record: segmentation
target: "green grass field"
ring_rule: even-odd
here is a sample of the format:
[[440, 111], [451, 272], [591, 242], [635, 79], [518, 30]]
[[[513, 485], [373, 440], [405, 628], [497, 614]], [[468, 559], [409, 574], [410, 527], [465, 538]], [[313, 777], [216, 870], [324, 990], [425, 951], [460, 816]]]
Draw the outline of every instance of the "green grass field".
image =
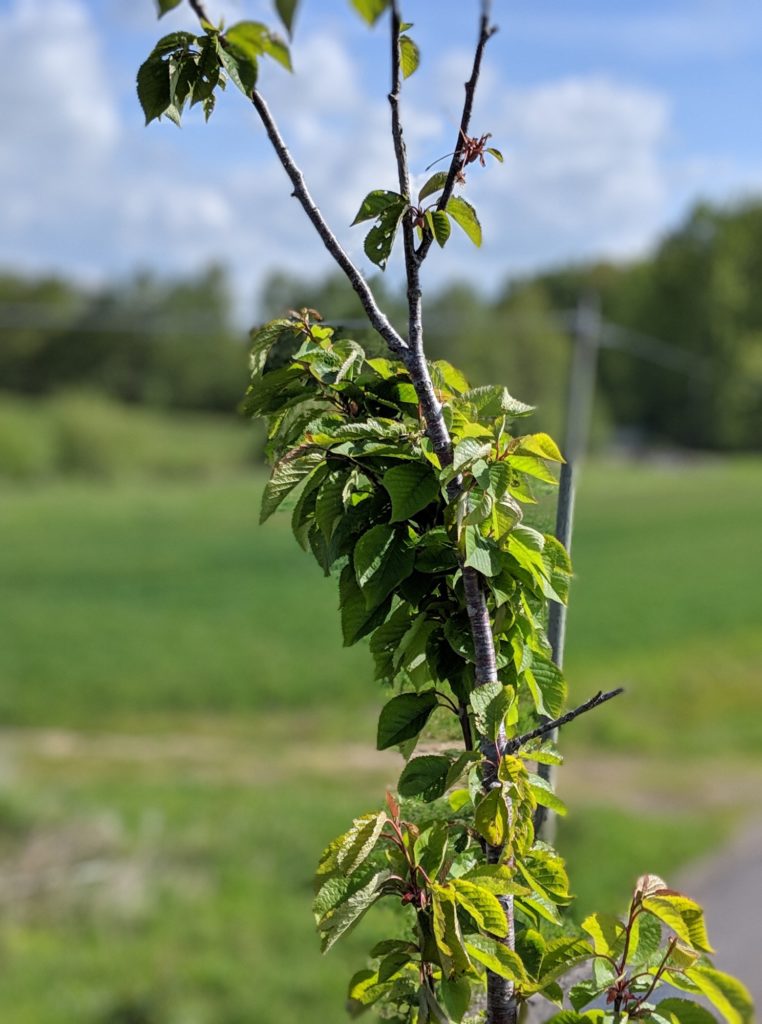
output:
[[[310, 875], [321, 848], [353, 815], [372, 808], [395, 775], [393, 761], [373, 755], [374, 715], [380, 701], [365, 649], [341, 649], [334, 588], [291, 540], [286, 516], [257, 527], [259, 476], [170, 482], [54, 482], [0, 493], [0, 978], [0, 1015], [16, 1024], [280, 1024], [343, 1020], [343, 986], [366, 933], [320, 959], [309, 915]], [[567, 730], [564, 740], [583, 795], [587, 761], [595, 781], [559, 834], [581, 899], [578, 913], [591, 908], [593, 881], [602, 885], [606, 908], [624, 903], [633, 878], [644, 869], [671, 876], [681, 863], [721, 841], [737, 814], [732, 779], [755, 775], [762, 744], [760, 597], [755, 575], [762, 551], [757, 523], [762, 487], [762, 463], [755, 459], [674, 466], [590, 465], [579, 498], [567, 667], [575, 698], [624, 682], [627, 695]], [[605, 765], [622, 756], [663, 776], [671, 797], [645, 813]], [[733, 764], [724, 809], [708, 811], [691, 779], [725, 759]], [[289, 978], [286, 957], [299, 966]]]

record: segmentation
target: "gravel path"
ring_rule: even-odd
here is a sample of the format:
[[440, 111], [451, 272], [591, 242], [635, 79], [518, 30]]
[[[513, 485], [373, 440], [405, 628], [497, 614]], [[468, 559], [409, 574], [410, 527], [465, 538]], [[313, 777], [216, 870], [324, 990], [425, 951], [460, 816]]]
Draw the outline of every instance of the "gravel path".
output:
[[680, 876], [677, 887], [704, 906], [710, 940], [717, 951], [716, 966], [740, 978], [750, 990], [759, 1010], [762, 1005], [762, 823], [758, 821], [741, 833], [724, 851], [693, 866]]

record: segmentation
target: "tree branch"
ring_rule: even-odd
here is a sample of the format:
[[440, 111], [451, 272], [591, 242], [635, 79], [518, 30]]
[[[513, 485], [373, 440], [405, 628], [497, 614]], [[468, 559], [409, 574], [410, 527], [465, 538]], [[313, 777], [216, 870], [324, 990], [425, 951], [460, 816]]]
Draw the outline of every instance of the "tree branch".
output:
[[329, 227], [307, 189], [302, 173], [292, 158], [264, 99], [255, 88], [251, 94], [251, 101], [262, 121], [269, 139], [294, 188], [293, 195], [299, 202], [316, 229], [328, 252], [343, 271], [360, 300], [373, 327], [385, 341], [392, 352], [403, 359], [408, 349], [408, 345], [397, 332], [378, 306], [371, 290], [361, 273], [351, 260]]
[[[472, 114], [474, 98], [480, 75], [483, 56], [487, 42], [497, 30], [497, 26], [491, 25], [491, 0], [482, 0], [482, 11], [480, 21], [479, 37], [476, 49], [470, 78], [465, 84], [465, 99], [458, 133], [444, 188], [437, 206], [438, 211], [444, 210], [452, 194], [458, 173], [461, 169], [461, 161], [464, 139], [468, 134]], [[426, 258], [434, 238], [429, 230], [425, 229], [423, 238], [417, 250], [418, 263], [420, 263]]]
[[513, 754], [523, 745], [533, 739], [543, 736], [568, 723], [585, 713], [599, 706], [624, 692], [624, 688], [620, 687], [606, 693], [600, 691], [587, 701], [557, 719], [548, 721], [529, 732], [510, 740], [505, 747], [505, 753]]
[[211, 25], [211, 20], [206, 12], [201, 0], [188, 0], [190, 6], [200, 21], [208, 21]]

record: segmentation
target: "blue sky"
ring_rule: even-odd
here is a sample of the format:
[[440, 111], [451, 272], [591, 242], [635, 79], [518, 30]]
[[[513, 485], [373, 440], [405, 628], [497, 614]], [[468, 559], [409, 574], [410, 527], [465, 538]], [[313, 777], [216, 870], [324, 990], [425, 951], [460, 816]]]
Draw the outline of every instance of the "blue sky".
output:
[[[598, 256], [625, 258], [642, 253], [701, 196], [723, 201], [762, 192], [759, 104], [762, 99], [762, 3], [745, 0], [494, 0], [494, 16], [501, 30], [490, 43], [473, 125], [475, 133], [491, 131], [507, 162], [470, 172], [466, 194], [479, 210], [486, 231], [478, 253], [458, 237], [427, 263], [427, 285], [463, 276], [489, 288], [516, 274], [563, 261]], [[275, 267], [319, 276], [329, 268], [244, 97], [230, 89], [207, 127], [195, 110], [181, 131], [166, 121], [144, 128], [134, 92], [134, 72], [161, 33], [194, 24], [185, 5], [157, 23], [152, 0], [0, 0], [4, 142], [0, 151], [0, 266], [31, 272], [58, 270], [92, 282], [150, 267], [166, 273], [191, 273], [213, 260], [230, 264], [241, 307], [250, 307], [265, 275]], [[364, 194], [373, 187], [395, 187], [387, 130], [388, 44], [385, 23], [369, 32], [344, 0], [302, 0], [293, 49], [297, 74], [292, 78], [275, 65], [265, 68], [260, 82], [319, 204], [363, 269], [362, 231], [348, 226]], [[423, 52], [422, 66], [405, 87], [404, 108], [412, 170], [423, 180], [424, 165], [452, 147], [476, 26], [476, 0], [410, 0], [402, 9]], [[275, 21], [265, 0], [207, 0], [212, 15]]]

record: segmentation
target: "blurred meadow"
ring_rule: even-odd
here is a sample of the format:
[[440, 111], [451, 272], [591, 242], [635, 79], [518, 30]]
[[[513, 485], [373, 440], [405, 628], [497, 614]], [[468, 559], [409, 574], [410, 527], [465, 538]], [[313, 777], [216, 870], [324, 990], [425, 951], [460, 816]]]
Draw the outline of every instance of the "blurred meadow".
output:
[[[346, 988], [379, 915], [322, 958], [310, 911], [313, 871], [323, 846], [357, 815], [378, 807], [401, 767], [396, 753], [374, 751], [379, 693], [365, 645], [342, 649], [335, 586], [295, 544], [286, 513], [259, 527], [259, 498], [266, 479], [263, 432], [236, 413], [247, 383], [246, 332], [257, 287], [256, 322], [308, 306], [377, 355], [381, 350], [353, 293], [328, 268], [245, 106], [225, 103], [209, 125], [144, 125], [133, 91], [134, 74], [159, 35], [150, 1], [7, 0], [1, 39], [7, 143], [0, 160], [0, 715], [0, 1021], [28, 1024], [340, 1024]], [[570, 915], [623, 908], [637, 875], [653, 871], [669, 880], [762, 818], [762, 448], [762, 209], [758, 150], [759, 6], [744, 0], [720, 6], [535, 2], [505, 16], [472, 130], [506, 149], [505, 167], [469, 167], [469, 188], [486, 229], [482, 249], [454, 237], [426, 285], [426, 352], [463, 367], [473, 384], [505, 383], [517, 398], [539, 406], [530, 426], [562, 438], [575, 309], [593, 298], [602, 315], [590, 447], [578, 492], [565, 668], [573, 702], [620, 685], [626, 693], [563, 731], [559, 791], [571, 806], [558, 837], [577, 896]], [[354, 258], [363, 242], [347, 228], [353, 210], [391, 167], [392, 149], [375, 134], [386, 122], [387, 42], [347, 18], [344, 1], [301, 5], [293, 53], [308, 74], [264, 80], [293, 150], [302, 154], [315, 195]], [[471, 5], [411, 2], [425, 58], [411, 85], [409, 148], [414, 175], [451, 146], [462, 103], [461, 46], [474, 35]], [[403, 331], [407, 304], [393, 271], [370, 282], [383, 309]], [[271, 4], [223, 0], [213, 8], [233, 19]], [[167, 4], [166, 31], [189, 26], [186, 5]], [[554, 497], [545, 493], [535, 515], [551, 530]]]

